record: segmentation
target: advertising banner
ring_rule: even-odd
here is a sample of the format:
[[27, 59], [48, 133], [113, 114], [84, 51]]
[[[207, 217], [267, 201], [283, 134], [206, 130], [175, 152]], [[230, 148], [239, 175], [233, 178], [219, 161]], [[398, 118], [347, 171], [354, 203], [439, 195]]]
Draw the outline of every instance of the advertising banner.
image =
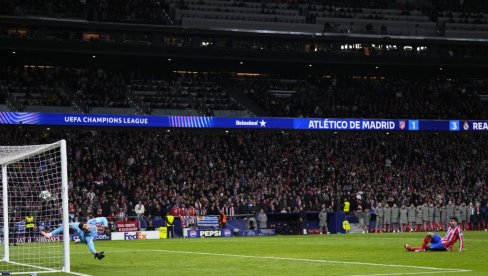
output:
[[187, 230], [186, 234], [188, 238], [192, 238], [219, 237], [233, 237], [233, 231], [229, 229], [225, 228], [221, 230], [207, 230], [191, 229]]
[[239, 232], [239, 236], [268, 236], [275, 235], [275, 229], [261, 229], [259, 230], [242, 230]]
[[34, 235], [30, 236], [20, 235], [16, 235], [15, 238], [16, 243], [20, 244], [22, 243], [41, 242], [51, 242], [55, 241], [56, 242], [60, 242], [63, 240], [63, 236], [61, 235], [57, 235], [53, 236], [50, 238], [46, 238], [42, 236]]
[[197, 225], [200, 227], [215, 227], [215, 228], [219, 226], [218, 217], [219, 216], [215, 216], [209, 215], [211, 216], [197, 216]]
[[[95, 240], [111, 240], [111, 233], [99, 233], [97, 235], [97, 239]], [[80, 239], [78, 234], [70, 234], [70, 239], [71, 241], [80, 242]], [[62, 240], [62, 236], [58, 236], [61, 237]]]
[[115, 232], [111, 234], [112, 241], [113, 240], [145, 240], [156, 239], [160, 239], [160, 231], [136, 231], [134, 232]]
[[137, 221], [117, 221], [116, 223], [116, 227], [119, 233], [120, 232], [124, 232], [135, 231], [139, 230]]
[[284, 129], [344, 131], [350, 130], [369, 131], [451, 131], [455, 132], [462, 131], [488, 131], [488, 121], [484, 120], [429, 120], [407, 119], [368, 119], [346, 118], [281, 118], [259, 117], [215, 117], [193, 116], [158, 116], [136, 115], [90, 114], [64, 114], [17, 112], [0, 112], [0, 124], [52, 125], [68, 126], [133, 127], [185, 128], [214, 128], [237, 129]]

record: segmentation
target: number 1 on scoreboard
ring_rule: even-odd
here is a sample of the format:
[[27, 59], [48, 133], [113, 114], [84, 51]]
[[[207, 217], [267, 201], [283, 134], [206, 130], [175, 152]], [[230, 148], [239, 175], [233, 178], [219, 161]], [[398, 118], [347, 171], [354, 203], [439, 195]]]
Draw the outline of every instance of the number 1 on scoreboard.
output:
[[408, 129], [412, 131], [416, 131], [419, 130], [419, 121], [417, 120], [409, 120], [408, 123]]

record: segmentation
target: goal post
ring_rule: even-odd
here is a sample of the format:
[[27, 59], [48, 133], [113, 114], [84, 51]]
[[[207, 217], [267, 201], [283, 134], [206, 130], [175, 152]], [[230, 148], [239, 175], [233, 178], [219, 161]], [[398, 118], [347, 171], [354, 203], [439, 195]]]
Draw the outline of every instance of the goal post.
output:
[[[2, 200], [0, 216], [0, 244], [2, 248], [0, 252], [0, 272], [7, 274], [28, 274], [34, 272], [42, 273], [57, 272], [70, 272], [70, 263], [68, 203], [68, 193], [67, 152], [65, 139], [55, 143], [42, 145], [16, 146], [0, 146], [0, 165], [2, 170], [1, 195]], [[65, 230], [62, 236], [57, 236], [47, 239], [40, 235], [40, 230], [50, 231], [62, 224]]]

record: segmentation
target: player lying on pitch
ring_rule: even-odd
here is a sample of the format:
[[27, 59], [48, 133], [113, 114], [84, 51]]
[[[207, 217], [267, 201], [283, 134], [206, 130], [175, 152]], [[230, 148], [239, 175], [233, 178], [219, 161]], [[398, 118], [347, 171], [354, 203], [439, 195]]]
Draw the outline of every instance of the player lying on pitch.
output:
[[464, 244], [463, 231], [458, 225], [458, 221], [456, 217], [450, 217], [450, 226], [446, 232], [446, 236], [442, 238], [437, 234], [429, 232], [426, 236], [421, 247], [413, 247], [407, 244], [403, 246], [409, 251], [421, 252], [426, 250], [437, 251], [452, 251], [453, 247], [457, 240], [459, 240], [459, 252], [462, 252]]
[[[106, 228], [108, 227], [108, 220], [104, 217], [98, 217], [88, 220], [85, 224], [84, 222], [76, 223], [70, 223], [69, 227], [77, 232], [80, 238], [80, 242], [87, 244], [90, 251], [96, 259], [102, 260], [105, 256], [103, 251], [97, 252], [94, 246], [94, 242], [97, 236], [97, 224], [102, 225]], [[41, 235], [47, 238], [51, 238], [54, 234], [55, 235], [59, 234], [64, 231], [63, 226], [61, 226], [52, 231], [48, 233], [41, 230]]]

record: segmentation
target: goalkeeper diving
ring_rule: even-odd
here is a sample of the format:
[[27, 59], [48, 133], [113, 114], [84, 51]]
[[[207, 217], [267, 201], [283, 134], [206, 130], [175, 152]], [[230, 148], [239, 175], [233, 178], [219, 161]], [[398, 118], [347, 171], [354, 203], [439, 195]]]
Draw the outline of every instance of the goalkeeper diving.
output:
[[[105, 256], [103, 251], [97, 252], [94, 245], [94, 241], [96, 240], [97, 234], [97, 225], [103, 225], [104, 228], [108, 228], [108, 220], [104, 217], [96, 217], [98, 218], [93, 218], [89, 220], [85, 223], [85, 222], [74, 223], [70, 223], [69, 227], [77, 232], [79, 236], [81, 242], [87, 244], [90, 251], [96, 259], [102, 260]], [[52, 231], [48, 233], [48, 232], [41, 231], [41, 235], [47, 238], [50, 238], [55, 235], [59, 234], [63, 232], [63, 226], [59, 226], [59, 227]]]

